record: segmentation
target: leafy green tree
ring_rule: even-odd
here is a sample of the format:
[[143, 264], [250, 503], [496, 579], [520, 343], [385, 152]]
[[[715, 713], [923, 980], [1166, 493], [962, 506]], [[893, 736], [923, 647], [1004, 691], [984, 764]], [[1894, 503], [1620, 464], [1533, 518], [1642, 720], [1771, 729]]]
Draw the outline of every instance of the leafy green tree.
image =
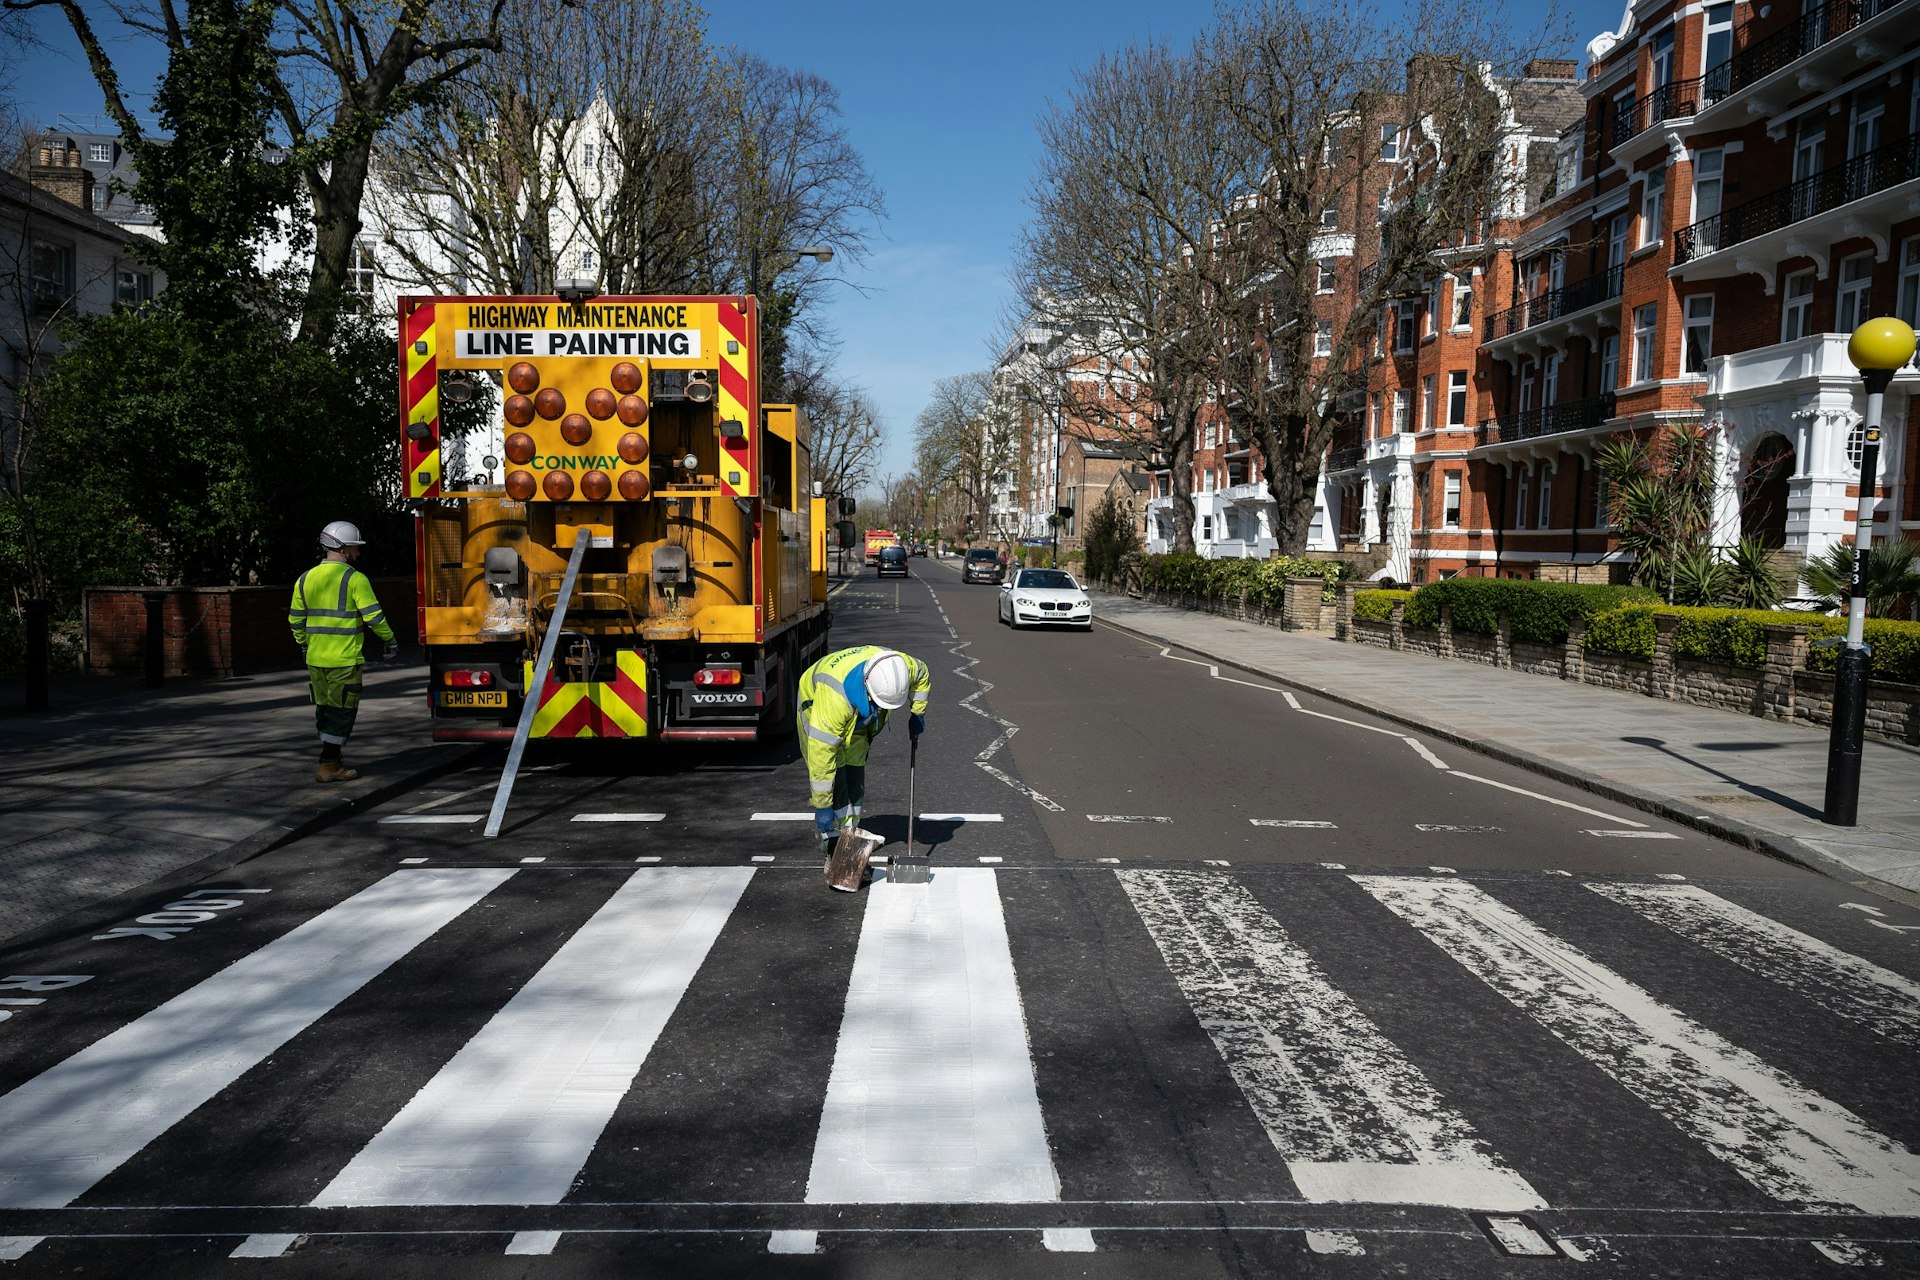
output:
[[1131, 505], [1122, 501], [1117, 494], [1108, 493], [1088, 517], [1084, 542], [1087, 578], [1096, 581], [1111, 581], [1119, 572], [1124, 558], [1140, 550], [1140, 532], [1135, 526]]

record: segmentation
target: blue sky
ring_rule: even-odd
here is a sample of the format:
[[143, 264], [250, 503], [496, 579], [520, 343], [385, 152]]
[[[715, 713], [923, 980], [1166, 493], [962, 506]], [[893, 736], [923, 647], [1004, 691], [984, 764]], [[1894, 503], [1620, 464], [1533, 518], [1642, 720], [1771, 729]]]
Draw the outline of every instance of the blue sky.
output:
[[[911, 466], [911, 428], [934, 379], [989, 366], [995, 334], [1009, 297], [1007, 276], [1035, 158], [1034, 119], [1048, 98], [1063, 99], [1076, 69], [1101, 52], [1150, 37], [1184, 40], [1210, 21], [1211, 4], [1111, 0], [1099, 4], [976, 0], [966, 4], [809, 3], [804, 0], [732, 0], [707, 6], [713, 42], [739, 45], [777, 63], [811, 69], [839, 87], [848, 131], [886, 195], [889, 215], [875, 236], [871, 258], [830, 298], [828, 318], [841, 339], [839, 362], [844, 374], [870, 392], [890, 435], [882, 472], [900, 472]], [[42, 120], [99, 112], [99, 95], [63, 24], [42, 10], [32, 14], [53, 48], [21, 69], [12, 88], [27, 115]], [[1621, 0], [1571, 0], [1574, 38], [1566, 56], [1579, 56], [1587, 39], [1619, 23]], [[144, 83], [130, 64], [124, 76], [130, 90]], [[1522, 15], [1535, 6], [1513, 0]]]

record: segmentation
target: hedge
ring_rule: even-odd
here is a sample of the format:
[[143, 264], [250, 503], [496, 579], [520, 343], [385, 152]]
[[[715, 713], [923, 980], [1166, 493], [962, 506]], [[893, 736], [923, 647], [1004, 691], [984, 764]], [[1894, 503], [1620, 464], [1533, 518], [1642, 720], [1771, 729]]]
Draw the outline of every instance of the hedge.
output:
[[[1811, 640], [1845, 636], [1847, 620], [1800, 612], [1663, 606], [1621, 608], [1590, 618], [1586, 635], [1587, 649], [1651, 661], [1656, 646], [1655, 614], [1678, 615], [1673, 648], [1677, 657], [1755, 669], [1764, 664], [1766, 649], [1765, 626], [1788, 625], [1808, 628]], [[1873, 650], [1872, 678], [1897, 683], [1920, 685], [1920, 623], [1869, 618], [1864, 627], [1865, 639]], [[1807, 665], [1809, 670], [1833, 672], [1840, 651], [1836, 648], [1810, 648]]]
[[1348, 572], [1341, 562], [1323, 562], [1294, 557], [1210, 559], [1186, 552], [1144, 556], [1141, 561], [1143, 588], [1190, 596], [1212, 601], [1238, 599], [1243, 593], [1249, 604], [1276, 610], [1283, 604], [1286, 578], [1311, 576], [1323, 578], [1323, 600], [1332, 600], [1338, 583]]
[[[1869, 618], [1863, 623], [1864, 640], [1872, 649], [1870, 679], [1920, 686], [1920, 623]], [[1808, 669], [1831, 673], [1835, 668], [1839, 654], [1839, 647], [1809, 650]], [[1819, 634], [1844, 636], [1846, 628], [1845, 618], [1819, 618]]]
[[1410, 599], [1414, 594], [1413, 590], [1375, 589], [1356, 593], [1353, 606], [1353, 614], [1356, 619], [1385, 622], [1390, 620], [1393, 606], [1396, 602]]
[[1513, 640], [1541, 644], [1564, 644], [1573, 618], [1590, 618], [1628, 604], [1659, 601], [1658, 593], [1644, 587], [1557, 583], [1515, 579], [1458, 577], [1420, 587], [1409, 602], [1405, 618], [1409, 625], [1429, 629], [1437, 627], [1443, 605], [1451, 609], [1451, 625], [1455, 630], [1491, 636], [1497, 633], [1499, 616], [1504, 613], [1511, 619]]

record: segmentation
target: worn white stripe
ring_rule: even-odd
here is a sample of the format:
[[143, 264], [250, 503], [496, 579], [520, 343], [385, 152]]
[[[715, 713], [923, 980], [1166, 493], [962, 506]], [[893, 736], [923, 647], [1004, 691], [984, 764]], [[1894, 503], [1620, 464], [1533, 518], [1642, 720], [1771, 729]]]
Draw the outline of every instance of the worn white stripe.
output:
[[1696, 886], [1588, 882], [1586, 887], [1697, 943], [1725, 959], [1796, 992], [1838, 1016], [1910, 1048], [1920, 1048], [1920, 983], [1853, 955]]
[[749, 867], [637, 869], [613, 895], [315, 1198], [314, 1205], [557, 1203], [566, 1193], [754, 874]]
[[1053, 800], [984, 760], [976, 760], [975, 765], [1027, 797], [1032, 801], [1051, 812], [1064, 812], [1063, 807]]
[[1455, 769], [1449, 769], [1452, 775], [1554, 805], [1608, 820], [1626, 827], [1642, 827], [1646, 824], [1594, 809], [1566, 800], [1550, 796], [1524, 788]]
[[1808, 1210], [1845, 1210], [1892, 1216], [1920, 1216], [1920, 1159], [1837, 1103], [1815, 1092], [1542, 930], [1471, 882], [1361, 875], [1352, 878], [1471, 972], [1684, 1131], [1689, 1133], [1764, 1194]]
[[229, 1258], [277, 1258], [283, 1256], [295, 1245], [299, 1238], [298, 1234], [284, 1233], [260, 1233], [248, 1236], [229, 1253]]
[[1259, 827], [1315, 829], [1337, 829], [1336, 824], [1330, 821], [1304, 820], [1250, 819], [1250, 824]]
[[45, 1236], [0, 1236], [0, 1261], [16, 1261], [23, 1257], [44, 1240]]
[[1046, 1228], [1042, 1230], [1043, 1245], [1046, 1250], [1056, 1252], [1096, 1252], [1096, 1247], [1092, 1231], [1085, 1228]]
[[553, 1230], [517, 1231], [510, 1240], [505, 1250], [505, 1256], [546, 1256], [552, 1254], [560, 1242], [562, 1232]]
[[1059, 1186], [1047, 1143], [995, 871], [983, 867], [938, 870], [928, 883], [899, 885], [880, 879], [869, 892], [805, 1197], [809, 1203], [1026, 1202], [1058, 1200]]
[[1243, 885], [1210, 874], [1177, 871], [1123, 871], [1116, 874], [1177, 982], [1299, 1187], [1312, 1200], [1436, 1204], [1467, 1208], [1513, 1210], [1544, 1207], [1544, 1201], [1520, 1175], [1500, 1163], [1467, 1121], [1441, 1098], [1426, 1078], [1294, 941]]
[[1583, 829], [1583, 833], [1597, 837], [1662, 840], [1675, 840], [1681, 838], [1676, 834], [1662, 831], [1648, 830]]
[[516, 873], [511, 868], [398, 870], [0, 1097], [0, 1208], [63, 1207]]
[[1305, 1231], [1305, 1243], [1310, 1252], [1323, 1255], [1356, 1257], [1365, 1256], [1365, 1249], [1356, 1235], [1350, 1232], [1333, 1230], [1310, 1230]]
[[1510, 1256], [1531, 1257], [1558, 1257], [1558, 1253], [1550, 1241], [1523, 1219], [1511, 1217], [1489, 1216], [1486, 1221], [1488, 1231], [1500, 1248]]
[[601, 812], [597, 813], [579, 813], [572, 816], [571, 821], [582, 823], [650, 823], [663, 821], [666, 815], [662, 813], [650, 813]]
[[1168, 816], [1134, 815], [1102, 815], [1088, 814], [1087, 820], [1097, 823], [1148, 823], [1171, 824], [1173, 819]]
[[460, 825], [483, 821], [487, 815], [481, 814], [412, 813], [385, 816], [379, 819], [380, 824], [449, 825]]

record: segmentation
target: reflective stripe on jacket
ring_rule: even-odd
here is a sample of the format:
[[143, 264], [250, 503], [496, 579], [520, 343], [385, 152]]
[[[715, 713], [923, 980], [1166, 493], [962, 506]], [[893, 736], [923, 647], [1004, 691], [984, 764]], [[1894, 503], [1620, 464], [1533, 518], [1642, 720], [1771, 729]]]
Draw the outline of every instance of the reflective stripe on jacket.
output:
[[[878, 654], [897, 651], [870, 644], [825, 655], [802, 674], [799, 683], [800, 710], [798, 726], [815, 808], [831, 807], [834, 776], [840, 767], [865, 765], [873, 737], [885, 728], [889, 713], [878, 709], [863, 721], [846, 694], [848, 680], [864, 675], [860, 668]], [[926, 713], [932, 681], [927, 665], [901, 652], [910, 674], [911, 713]]]
[[326, 560], [305, 572], [296, 582], [289, 607], [288, 622], [296, 642], [304, 649], [309, 667], [348, 667], [362, 663], [362, 627], [372, 629], [382, 640], [392, 644], [394, 636], [368, 578], [345, 561]]

